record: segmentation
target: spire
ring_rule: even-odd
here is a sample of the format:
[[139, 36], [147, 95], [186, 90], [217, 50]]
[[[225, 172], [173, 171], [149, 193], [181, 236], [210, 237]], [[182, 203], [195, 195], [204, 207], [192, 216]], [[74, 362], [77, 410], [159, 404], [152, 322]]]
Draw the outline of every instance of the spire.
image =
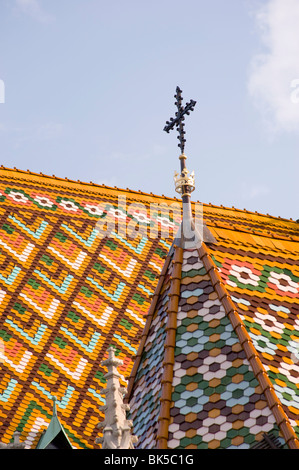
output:
[[186, 166], [186, 158], [187, 158], [185, 154], [181, 154], [179, 158], [181, 165], [181, 172], [180, 176], [176, 171], [174, 176], [175, 188], [176, 191], [181, 194], [183, 207], [183, 218], [181, 226], [178, 235], [181, 239], [180, 246], [184, 247], [192, 245], [193, 246], [202, 240], [203, 237], [201, 236], [200, 231], [195, 225], [192, 213], [191, 198], [191, 194], [195, 189], [195, 183], [194, 170], [191, 174], [188, 170]]
[[103, 428], [103, 438], [96, 438], [96, 443], [102, 443], [102, 449], [134, 449], [133, 443], [137, 442], [137, 438], [131, 434], [132, 422], [126, 419], [126, 412], [130, 409], [129, 405], [123, 403], [123, 398], [127, 390], [125, 387], [120, 386], [119, 379], [122, 377], [117, 370], [117, 366], [123, 365], [122, 361], [118, 360], [115, 356], [113, 347], [109, 347], [108, 352], [109, 356], [107, 360], [103, 361], [101, 365], [108, 367], [108, 373], [104, 376], [107, 380], [107, 387], [100, 392], [106, 396], [106, 404], [99, 409], [105, 413], [105, 420], [98, 425], [99, 428]]
[[298, 439], [275, 393], [252, 340], [224, 283], [213, 257], [213, 247], [208, 247], [203, 239], [196, 241], [196, 229], [194, 230], [195, 240], [189, 242], [186, 236], [186, 222], [193, 223], [190, 198], [191, 191], [194, 185], [186, 173], [185, 157], [181, 154], [181, 175], [178, 181], [178, 186], [185, 204], [183, 209], [182, 236], [175, 240], [166, 258], [151, 304], [131, 375], [126, 399], [130, 404], [130, 416], [134, 422], [134, 429], [139, 439], [137, 448], [179, 449], [184, 448], [213, 449], [220, 448], [248, 448], [263, 437], [268, 444], [272, 435], [276, 438], [279, 431], [289, 448], [299, 448]]
[[193, 218], [191, 203], [191, 194], [195, 189], [195, 181], [194, 170], [191, 174], [186, 167], [186, 156], [184, 152], [185, 144], [186, 140], [184, 136], [185, 135], [184, 126], [185, 115], [189, 115], [196, 105], [196, 101], [192, 100], [183, 107], [182, 102], [183, 98], [181, 89], [177, 86], [175, 97], [176, 99], [175, 104], [178, 109], [175, 114], [176, 118], [170, 118], [170, 121], [167, 121], [163, 130], [169, 133], [175, 125], [179, 134], [177, 137], [180, 142], [178, 145], [181, 151], [179, 158], [180, 162], [180, 174], [176, 171], [174, 175], [175, 189], [181, 195], [183, 206], [183, 220], [174, 243], [182, 247], [192, 247], [200, 245], [201, 241], [213, 243], [216, 241], [203, 222], [202, 215], [202, 205], [199, 204], [199, 209], [195, 222]]

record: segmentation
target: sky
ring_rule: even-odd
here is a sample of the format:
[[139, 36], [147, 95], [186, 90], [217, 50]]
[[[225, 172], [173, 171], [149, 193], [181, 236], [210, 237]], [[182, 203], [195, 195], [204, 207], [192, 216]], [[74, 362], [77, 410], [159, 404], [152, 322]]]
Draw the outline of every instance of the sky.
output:
[[299, 59], [299, 0], [150, 0], [0, 0], [0, 165], [83, 181], [175, 197], [173, 174], [180, 169], [177, 131], [163, 132], [165, 122], [176, 113], [174, 94], [177, 86], [182, 89], [183, 105], [192, 99], [198, 103], [185, 121], [187, 168], [195, 173], [196, 188], [191, 200], [248, 210], [295, 220], [299, 219]]

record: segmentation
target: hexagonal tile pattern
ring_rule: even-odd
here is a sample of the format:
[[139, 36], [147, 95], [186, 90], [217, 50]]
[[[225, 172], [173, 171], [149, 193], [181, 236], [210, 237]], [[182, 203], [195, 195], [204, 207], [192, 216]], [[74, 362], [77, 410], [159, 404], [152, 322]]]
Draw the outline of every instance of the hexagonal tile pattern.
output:
[[[181, 296], [179, 305], [176, 344], [171, 416], [168, 444], [170, 448], [249, 448], [262, 434], [275, 428], [275, 420], [262, 393], [258, 382], [254, 375], [230, 323], [200, 260], [194, 251], [185, 250], [182, 277], [185, 283], [181, 290], [190, 294]], [[192, 293], [201, 290], [195, 303]], [[195, 284], [191, 279], [196, 275], [198, 280]]]
[[155, 448], [158, 425], [158, 419], [160, 408], [161, 386], [161, 379], [163, 371], [162, 362], [163, 364], [165, 336], [166, 337], [165, 327], [167, 319], [167, 315], [165, 306], [169, 299], [168, 295], [170, 285], [169, 280], [172, 268], [170, 265], [169, 271], [162, 289], [156, 308], [148, 335], [145, 343], [143, 352], [137, 375], [135, 380], [133, 397], [130, 403], [130, 412], [129, 417], [133, 420], [134, 430], [134, 434], [139, 437], [138, 447], [143, 448]]

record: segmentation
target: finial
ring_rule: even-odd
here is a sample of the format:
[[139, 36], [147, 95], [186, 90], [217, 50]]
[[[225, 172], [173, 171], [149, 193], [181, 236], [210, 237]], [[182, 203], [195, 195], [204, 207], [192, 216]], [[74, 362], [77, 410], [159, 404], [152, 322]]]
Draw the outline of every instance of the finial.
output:
[[186, 247], [187, 243], [191, 243], [192, 246], [197, 239], [191, 205], [191, 193], [195, 188], [195, 183], [194, 172], [190, 173], [186, 167], [186, 160], [187, 158], [184, 152], [185, 144], [186, 140], [184, 136], [185, 135], [184, 126], [185, 114], [189, 115], [191, 111], [193, 111], [197, 101], [192, 100], [183, 107], [182, 104], [182, 90], [177, 86], [175, 96], [176, 100], [175, 104], [178, 110], [175, 114], [176, 118], [170, 118], [170, 121], [167, 121], [164, 129], [167, 133], [176, 126], [179, 133], [178, 138], [180, 142], [178, 145], [181, 150], [181, 155], [179, 156], [181, 173], [175, 172], [174, 179], [176, 192], [181, 194], [183, 206], [183, 216], [181, 225], [177, 235], [180, 245]]
[[182, 104], [182, 90], [177, 86], [175, 96], [176, 100], [175, 104], [178, 110], [175, 114], [176, 118], [170, 118], [170, 121], [167, 121], [163, 130], [168, 132], [176, 126], [179, 133], [178, 138], [180, 142], [179, 146], [181, 150], [181, 155], [179, 156], [181, 173], [175, 172], [174, 176], [175, 190], [181, 195], [183, 206], [183, 213], [182, 222], [177, 234], [176, 240], [178, 245], [187, 248], [199, 245], [203, 241], [210, 243], [216, 243], [215, 239], [203, 222], [202, 207], [198, 212], [195, 205], [195, 217], [194, 219], [191, 204], [191, 194], [195, 189], [195, 183], [194, 170], [190, 173], [186, 167], [186, 156], [184, 152], [184, 148], [186, 140], [185, 137], [184, 124], [185, 114], [189, 115], [196, 105], [196, 101], [192, 100], [183, 107]]
[[177, 106], [178, 110], [175, 114], [176, 118], [170, 118], [170, 121], [167, 121], [164, 129], [167, 133], [176, 126], [179, 133], [178, 138], [180, 142], [178, 145], [181, 149], [181, 153], [180, 157], [181, 175], [176, 172], [174, 177], [175, 185], [175, 190], [181, 194], [183, 202], [188, 202], [190, 194], [195, 189], [195, 185], [194, 172], [191, 173], [187, 170], [185, 161], [187, 157], [184, 153], [184, 149], [186, 140], [184, 136], [185, 134], [184, 128], [184, 124], [185, 114], [189, 115], [191, 111], [193, 111], [197, 101], [192, 100], [183, 107], [182, 104], [182, 91], [178, 86], [176, 89], [176, 95], [174, 95], [176, 99], [175, 105]]
[[57, 409], [56, 407], [57, 397], [53, 395], [52, 397], [53, 405], [53, 416], [57, 416]]

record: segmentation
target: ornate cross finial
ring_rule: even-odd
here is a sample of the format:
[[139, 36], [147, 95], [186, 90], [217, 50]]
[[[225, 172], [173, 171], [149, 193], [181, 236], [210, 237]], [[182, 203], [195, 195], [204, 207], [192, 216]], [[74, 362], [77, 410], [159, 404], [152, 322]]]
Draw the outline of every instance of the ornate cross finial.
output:
[[175, 113], [176, 118], [170, 118], [170, 121], [166, 121], [166, 124], [163, 130], [167, 132], [167, 133], [176, 126], [179, 133], [177, 137], [180, 142], [178, 145], [181, 150], [181, 154], [184, 154], [184, 149], [186, 140], [184, 137], [185, 134], [184, 127], [185, 114], [189, 115], [191, 110], [192, 112], [197, 101], [192, 100], [183, 107], [182, 104], [182, 94], [181, 96], [182, 91], [178, 86], [176, 89], [176, 95], [173, 96], [177, 99], [176, 100], [175, 104], [179, 110]]

